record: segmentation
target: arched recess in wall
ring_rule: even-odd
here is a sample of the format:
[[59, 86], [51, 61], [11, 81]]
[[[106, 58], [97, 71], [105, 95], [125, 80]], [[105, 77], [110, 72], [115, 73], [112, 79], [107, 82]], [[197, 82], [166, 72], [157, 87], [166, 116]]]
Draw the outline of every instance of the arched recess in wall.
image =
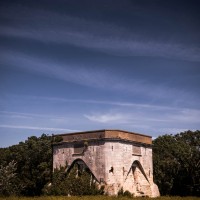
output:
[[79, 159], [74, 160], [72, 163], [67, 169], [66, 173], [68, 174], [74, 166], [76, 163], [78, 166], [78, 170], [86, 170], [87, 171], [92, 175], [93, 179], [97, 181], [98, 183], [99, 181], [92, 171], [88, 166], [83, 160], [78, 158]]
[[127, 174], [126, 179], [131, 171], [134, 173], [132, 174], [134, 174], [137, 168], [138, 168], [145, 178], [149, 184], [150, 184], [150, 183], [146, 174], [141, 164], [138, 160], [135, 160], [132, 164]]

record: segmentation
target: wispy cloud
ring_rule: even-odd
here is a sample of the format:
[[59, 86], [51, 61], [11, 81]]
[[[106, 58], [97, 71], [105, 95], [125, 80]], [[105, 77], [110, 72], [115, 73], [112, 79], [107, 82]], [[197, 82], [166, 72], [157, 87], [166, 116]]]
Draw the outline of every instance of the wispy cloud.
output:
[[49, 59], [43, 59], [36, 57], [30, 56], [23, 53], [16, 52], [10, 51], [2, 51], [0, 59], [0, 64], [7, 64], [11, 66], [21, 68], [32, 73], [36, 73], [45, 76], [50, 77], [72, 83], [90, 87], [95, 88], [100, 88], [106, 90], [115, 91], [119, 91], [127, 93], [130, 93], [139, 97], [149, 97], [156, 100], [159, 99], [170, 99], [174, 98], [174, 94], [176, 94], [176, 100], [180, 100], [180, 103], [187, 95], [187, 98], [194, 98], [190, 95], [190, 91], [186, 91], [182, 89], [171, 88], [166, 85], [162, 84], [158, 84], [141, 79], [134, 78], [134, 79], [129, 78], [125, 78], [116, 74], [110, 73], [109, 71], [103, 70], [99, 67], [94, 69], [92, 66], [83, 66], [76, 64], [71, 65], [62, 63], [58, 63], [53, 61]]
[[116, 122], [124, 120], [124, 117], [123, 116], [119, 114], [114, 114], [108, 113], [106, 114], [99, 114], [101, 115], [97, 114], [99, 115], [92, 114], [94, 115], [84, 115], [86, 118], [92, 121], [104, 123]]
[[[90, 114], [86, 114], [83, 116], [89, 120], [100, 123], [103, 123], [128, 124], [126, 125], [131, 124], [129, 125], [137, 124], [138, 127], [142, 125], [139, 124], [146, 122], [153, 124], [153, 123], [158, 122], [162, 123], [165, 122], [165, 123], [168, 122], [172, 121], [172, 120], [164, 118], [156, 118], [156, 116], [149, 116], [149, 114], [147, 110], [143, 110], [143, 112], [142, 114], [137, 112], [133, 113], [129, 112], [120, 110], [120, 112], [114, 112], [100, 113]], [[147, 116], [144, 115], [146, 114]]]
[[[180, 106], [174, 105], [164, 105], [152, 103], [137, 103], [125, 101], [118, 101], [104, 100], [84, 99], [74, 99], [57, 97], [47, 96], [41, 96], [21, 95], [8, 95], [11, 96], [13, 98], [24, 98], [28, 100], [35, 100], [33, 101], [39, 100], [39, 101], [43, 100], [47, 102], [54, 102], [58, 103], [62, 102], [78, 104], [89, 104], [104, 105], [108, 105], [116, 107], [128, 108], [137, 110], [147, 110], [157, 112], [161, 112], [165, 113], [172, 112], [178, 112], [184, 116], [190, 115], [191, 113], [196, 116], [196, 115], [200, 114], [200, 110], [198, 109], [187, 108], [187, 107], [179, 105]], [[5, 111], [0, 111], [0, 113], [3, 112]], [[13, 113], [16, 114], [20, 114], [18, 113]], [[44, 117], [47, 117], [45, 114]]]
[[[183, 43], [178, 43], [174, 40], [165, 40], [159, 41], [158, 38], [149, 38], [145, 35], [133, 33], [133, 30], [111, 23], [101, 21], [97, 21], [65, 15], [43, 10], [32, 11], [28, 11], [22, 6], [26, 13], [27, 21], [24, 19], [25, 23], [19, 24], [16, 26], [1, 25], [0, 35], [5, 36], [16, 37], [49, 42], [64, 44], [71, 44], [82, 47], [122, 56], [152, 56], [170, 58], [193, 61], [200, 61], [200, 48], [197, 46], [189, 46]], [[3, 13], [4, 17], [10, 18], [7, 13]], [[49, 23], [49, 19], [52, 19], [52, 23]], [[40, 23], [35, 23], [39, 19]], [[30, 27], [30, 21], [33, 22]], [[54, 28], [52, 31], [52, 25]], [[41, 21], [41, 16], [43, 20]]]
[[109, 74], [107, 74], [104, 70], [98, 69], [98, 71], [97, 71], [90, 66], [87, 67], [79, 65], [72, 65], [54, 62], [50, 60], [46, 59], [42, 59], [35, 57], [30, 56], [22, 53], [10, 51], [6, 51], [8, 52], [2, 50], [2, 53], [0, 59], [0, 63], [5, 64], [9, 64], [9, 65], [24, 69], [24, 70], [55, 78], [57, 79], [75, 83], [78, 84], [94, 87], [104, 88], [107, 84], [110, 79], [110, 83], [116, 82], [115, 77], [113, 77], [109, 79]]
[[5, 116], [3, 117], [7, 116], [11, 118], [19, 118], [24, 119], [43, 118], [56, 121], [66, 121], [64, 122], [68, 121], [69, 118], [64, 116], [50, 115], [49, 113], [48, 115], [42, 114], [25, 113], [19, 112], [2, 111], [0, 111], [0, 112], [0, 116]]
[[121, 106], [113, 108], [108, 111], [98, 111], [102, 109], [94, 111], [94, 110], [89, 113], [83, 115], [85, 118], [98, 125], [98, 124], [105, 123], [117, 127], [119, 126], [129, 128], [129, 129], [144, 130], [143, 132], [151, 132], [160, 133], [158, 132], [164, 133], [165, 131], [169, 131], [169, 133], [177, 133], [178, 131], [187, 130], [188, 128], [193, 129], [199, 129], [199, 124], [200, 110], [196, 109], [178, 108], [163, 107], [159, 106], [158, 107], [149, 105], [149, 106], [145, 105], [140, 107], [140, 105], [132, 107], [128, 106], [127, 105], [122, 107]]
[[0, 124], [0, 128], [4, 128], [19, 129], [26, 129], [35, 130], [39, 130], [43, 131], [41, 130], [48, 131], [61, 131], [72, 132], [81, 131], [79, 130], [72, 129], [68, 129], [66, 128], [67, 129], [58, 128], [44, 127], [28, 126], [12, 125], [10, 125]]

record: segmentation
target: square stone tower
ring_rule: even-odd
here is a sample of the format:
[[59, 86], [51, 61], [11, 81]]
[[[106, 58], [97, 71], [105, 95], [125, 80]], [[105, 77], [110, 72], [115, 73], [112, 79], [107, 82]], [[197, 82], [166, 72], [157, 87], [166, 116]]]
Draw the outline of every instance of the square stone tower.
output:
[[53, 143], [53, 168], [60, 168], [60, 166], [64, 166], [68, 169], [76, 162], [81, 165], [85, 165], [92, 173], [96, 181], [101, 185], [105, 185], [105, 192], [110, 195], [117, 195], [118, 191], [122, 188], [134, 194], [134, 196], [144, 196], [155, 197], [159, 196], [159, 191], [157, 185], [153, 181], [152, 147], [152, 140], [151, 136], [120, 130], [98, 130], [94, 131], [81, 132], [53, 135], [54, 139], [59, 137], [62, 141]]

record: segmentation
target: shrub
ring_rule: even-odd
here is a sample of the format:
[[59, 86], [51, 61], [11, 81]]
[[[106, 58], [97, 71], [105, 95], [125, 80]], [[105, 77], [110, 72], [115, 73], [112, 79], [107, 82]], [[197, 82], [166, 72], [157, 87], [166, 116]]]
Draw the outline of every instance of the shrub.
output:
[[128, 191], [127, 190], [125, 191], [124, 192], [122, 187], [118, 192], [118, 197], [128, 197], [132, 198], [133, 196], [133, 194], [132, 194]]
[[49, 184], [44, 187], [43, 193], [47, 195], [70, 195], [74, 196], [91, 195], [100, 195], [104, 193], [104, 188], [102, 187], [99, 188], [93, 178], [92, 174], [87, 168], [81, 171], [79, 170], [78, 165], [79, 164], [74, 164], [74, 165], [68, 174], [65, 169], [66, 168], [61, 167], [59, 170], [57, 169], [54, 171], [52, 181], [52, 183], [49, 187]]

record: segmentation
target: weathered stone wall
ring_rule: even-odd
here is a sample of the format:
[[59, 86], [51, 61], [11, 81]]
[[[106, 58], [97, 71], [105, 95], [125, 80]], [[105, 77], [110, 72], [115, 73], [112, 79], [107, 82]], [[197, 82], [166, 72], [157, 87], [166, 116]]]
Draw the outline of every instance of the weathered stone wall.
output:
[[[70, 166], [79, 159], [83, 161], [91, 171], [99, 183], [104, 184], [105, 186], [105, 191], [110, 195], [116, 195], [120, 189], [127, 190], [134, 194], [136, 196], [146, 196], [155, 197], [160, 195], [157, 186], [153, 182], [153, 176], [152, 153], [150, 137], [146, 137], [140, 134], [132, 135], [128, 132], [116, 131], [98, 131], [88, 136], [89, 133], [85, 134], [72, 134], [65, 137], [63, 142], [53, 146], [53, 168], [58, 168], [67, 164]], [[76, 153], [82, 149], [74, 149], [78, 144], [82, 144], [87, 143], [82, 152]]]
[[[107, 189], [109, 194], [117, 194], [120, 188], [130, 191], [132, 193], [136, 194], [139, 192], [144, 192], [146, 195], [151, 196], [151, 191], [147, 192], [147, 186], [150, 190], [150, 185], [153, 184], [153, 177], [152, 170], [153, 172], [152, 163], [152, 148], [148, 147], [137, 146], [136, 147], [141, 149], [141, 155], [133, 155], [133, 148], [135, 148], [135, 145], [129, 142], [119, 141], [115, 141], [113, 142], [106, 142], [104, 146], [106, 158], [105, 156], [105, 167], [106, 165], [105, 174], [105, 179], [108, 186]], [[133, 173], [132, 164], [137, 160], [141, 165], [145, 173], [146, 177], [141, 173], [139, 168], [137, 166], [135, 173]], [[139, 182], [142, 188], [138, 191], [136, 191], [136, 186]], [[113, 168], [113, 172], [110, 171], [111, 168]]]
[[105, 161], [104, 146], [105, 141], [90, 141], [83, 154], [75, 154], [74, 151], [74, 144], [77, 144], [75, 143], [65, 143], [58, 145], [54, 145], [53, 150], [53, 168], [60, 168], [60, 166], [66, 166], [66, 162], [69, 166], [71, 166], [73, 162], [80, 159], [85, 162], [85, 163], [92, 172], [99, 183], [101, 178], [104, 178], [105, 174], [105, 164], [104, 159]]

